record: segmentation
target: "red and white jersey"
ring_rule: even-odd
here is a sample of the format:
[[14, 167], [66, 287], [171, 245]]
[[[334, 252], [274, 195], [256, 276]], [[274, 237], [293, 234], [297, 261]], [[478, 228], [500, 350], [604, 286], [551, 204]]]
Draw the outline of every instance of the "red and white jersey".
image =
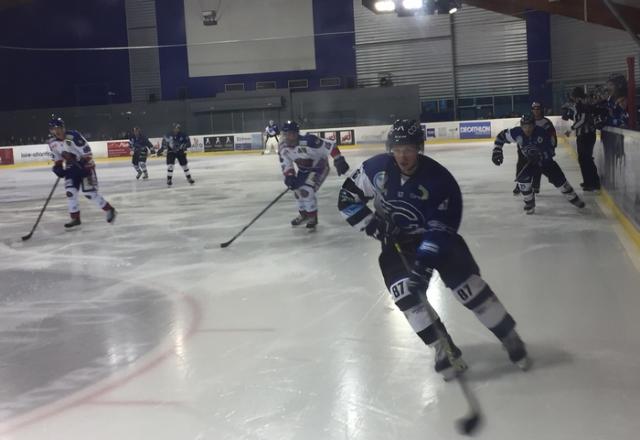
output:
[[55, 137], [49, 137], [48, 142], [53, 162], [71, 161], [70, 162], [90, 161], [92, 158], [92, 151], [86, 139], [78, 132], [74, 130], [65, 131], [65, 138], [61, 140]]
[[286, 140], [282, 140], [279, 145], [278, 150], [281, 161], [282, 170], [284, 175], [295, 175], [295, 164], [300, 171], [317, 171], [325, 169], [328, 165], [328, 157], [336, 158], [341, 154], [335, 142], [320, 138], [314, 135], [307, 134], [305, 135], [299, 135], [297, 145], [293, 146], [289, 146], [286, 142]]

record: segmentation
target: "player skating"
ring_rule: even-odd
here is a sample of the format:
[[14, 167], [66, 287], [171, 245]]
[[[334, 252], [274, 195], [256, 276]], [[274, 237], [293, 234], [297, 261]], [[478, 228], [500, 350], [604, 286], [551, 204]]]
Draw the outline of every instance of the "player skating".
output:
[[163, 138], [161, 147], [157, 153], [158, 156], [162, 155], [163, 151], [167, 149], [167, 155], [166, 159], [167, 167], [167, 185], [172, 186], [172, 180], [175, 161], [177, 159], [185, 174], [186, 179], [190, 184], [194, 184], [195, 182], [190, 173], [188, 166], [187, 155], [187, 151], [191, 146], [191, 142], [189, 137], [182, 129], [180, 124], [174, 124], [172, 131]]
[[[390, 131], [387, 143], [389, 153], [377, 155], [367, 160], [343, 183], [337, 206], [349, 224], [382, 242], [379, 263], [385, 283], [396, 305], [405, 315], [411, 326], [424, 343], [436, 350], [435, 370], [448, 380], [466, 368], [459, 349], [453, 342], [445, 326], [427, 301], [426, 293], [433, 271], [437, 270], [446, 286], [454, 292], [457, 300], [474, 313], [481, 323], [499, 339], [507, 350], [510, 360], [525, 370], [529, 365], [526, 348], [515, 329], [515, 322], [489, 286], [481, 277], [479, 269], [462, 236], [458, 234], [462, 213], [462, 196], [456, 180], [442, 165], [422, 154], [424, 147], [424, 132], [417, 121], [402, 120], [396, 122]], [[366, 204], [373, 200], [373, 210]]]
[[139, 127], [133, 127], [133, 135], [128, 142], [132, 153], [132, 164], [137, 173], [135, 178], [139, 180], [142, 175], [143, 180], [148, 179], [148, 174], [146, 162], [147, 162], [147, 155], [153, 151], [153, 146], [147, 137], [144, 135]]
[[91, 149], [85, 138], [77, 130], [66, 130], [64, 121], [59, 117], [52, 116], [49, 122], [49, 130], [51, 135], [48, 142], [54, 164], [52, 171], [59, 177], [65, 179], [65, 188], [68, 204], [68, 211], [72, 220], [65, 224], [65, 228], [70, 229], [81, 224], [78, 196], [80, 191], [87, 199], [91, 200], [106, 213], [106, 221], [112, 224], [118, 213], [104, 198], [98, 191], [98, 182]]
[[347, 162], [341, 154], [335, 142], [319, 138], [312, 134], [300, 135], [297, 122], [287, 121], [283, 127], [284, 137], [280, 143], [278, 150], [286, 186], [293, 191], [297, 201], [299, 215], [291, 221], [292, 226], [298, 226], [305, 223], [308, 230], [315, 230], [318, 223], [317, 192], [326, 178], [330, 170], [328, 161], [329, 157], [333, 158], [333, 162], [339, 175], [345, 174], [349, 169]]
[[[557, 146], [557, 135], [556, 130], [551, 120], [544, 116], [544, 110], [541, 104], [537, 102], [533, 102], [531, 106], [531, 111], [537, 126], [541, 127], [549, 134], [554, 151], [555, 156], [555, 149]], [[528, 162], [527, 158], [522, 153], [519, 148], [517, 149], [518, 159], [516, 166], [516, 178], [520, 173], [520, 172]], [[540, 169], [533, 177], [532, 182], [532, 187], [535, 194], [540, 193], [540, 186], [542, 173]], [[515, 195], [520, 194], [520, 189], [517, 183], [512, 193]]]
[[499, 133], [495, 141], [492, 156], [493, 163], [498, 166], [502, 164], [504, 159], [503, 150], [504, 143], [516, 143], [519, 150], [527, 160], [516, 179], [524, 199], [524, 209], [527, 214], [533, 214], [535, 210], [535, 195], [532, 185], [534, 176], [538, 173], [544, 174], [552, 184], [564, 194], [571, 204], [582, 209], [585, 205], [568, 182], [561, 168], [553, 158], [555, 149], [552, 139], [544, 128], [536, 125], [533, 115], [523, 115], [520, 121], [520, 125], [511, 129], [506, 129]]

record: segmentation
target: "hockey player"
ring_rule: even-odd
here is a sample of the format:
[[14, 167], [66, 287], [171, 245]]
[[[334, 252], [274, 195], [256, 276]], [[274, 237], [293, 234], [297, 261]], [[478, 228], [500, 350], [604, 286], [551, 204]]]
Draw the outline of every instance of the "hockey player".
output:
[[191, 142], [189, 136], [183, 132], [180, 124], [174, 124], [172, 131], [165, 136], [162, 141], [161, 148], [157, 151], [157, 156], [161, 156], [164, 150], [167, 149], [167, 155], [166, 159], [167, 167], [167, 185], [172, 187], [172, 180], [175, 161], [177, 159], [184, 171], [187, 180], [190, 184], [194, 184], [195, 182], [191, 175], [188, 167], [187, 154], [187, 149], [191, 147]]
[[149, 139], [144, 135], [139, 127], [133, 127], [133, 135], [129, 141], [129, 146], [132, 152], [132, 164], [137, 173], [135, 178], [139, 180], [142, 175], [144, 180], [148, 180], [148, 175], [146, 163], [148, 154], [153, 152], [153, 146]]
[[[379, 264], [386, 285], [396, 305], [404, 314], [412, 328], [425, 344], [435, 349], [435, 370], [448, 380], [466, 369], [460, 350], [454, 343], [445, 326], [427, 301], [426, 293], [433, 271], [437, 270], [445, 285], [454, 292], [456, 299], [473, 312], [480, 322], [498, 338], [506, 349], [510, 360], [525, 370], [530, 364], [525, 346], [515, 329], [516, 323], [489, 286], [481, 277], [479, 269], [463, 237], [458, 234], [462, 213], [462, 196], [455, 178], [439, 163], [423, 154], [425, 136], [420, 124], [412, 120], [400, 120], [395, 122], [386, 141], [389, 153], [377, 155], [365, 161], [343, 184], [339, 196], [338, 209], [350, 225], [381, 241], [382, 245]], [[373, 210], [366, 205], [373, 199]]]
[[49, 130], [51, 135], [48, 142], [54, 164], [52, 171], [59, 177], [65, 179], [65, 188], [71, 221], [65, 224], [65, 228], [70, 229], [81, 224], [78, 202], [78, 196], [80, 189], [87, 199], [94, 201], [99, 208], [106, 212], [106, 221], [113, 224], [117, 214], [116, 210], [110, 205], [98, 191], [98, 183], [91, 149], [85, 138], [77, 130], [66, 130], [64, 121], [60, 117], [52, 116], [49, 122]]
[[287, 120], [283, 127], [284, 137], [280, 143], [278, 150], [283, 173], [285, 177], [285, 185], [294, 192], [297, 202], [299, 214], [291, 223], [294, 227], [306, 223], [306, 227], [311, 231], [315, 231], [318, 222], [317, 205], [317, 192], [329, 173], [328, 156], [332, 157], [339, 176], [345, 174], [349, 169], [347, 162], [341, 154], [335, 142], [329, 141], [310, 134], [300, 135], [298, 123]]
[[276, 153], [278, 148], [279, 142], [280, 129], [276, 123], [272, 120], [270, 120], [268, 125], [265, 129], [265, 149], [262, 154], [270, 154], [270, 152]]
[[524, 209], [527, 214], [533, 214], [535, 210], [535, 195], [532, 188], [533, 176], [540, 172], [546, 176], [552, 184], [562, 192], [573, 205], [579, 208], [583, 208], [585, 204], [574, 191], [572, 187], [567, 180], [561, 168], [553, 158], [554, 154], [554, 148], [550, 135], [541, 127], [536, 125], [533, 115], [523, 115], [520, 121], [520, 126], [510, 129], [506, 129], [499, 133], [495, 141], [492, 156], [493, 163], [498, 166], [502, 164], [504, 159], [502, 150], [504, 143], [516, 143], [518, 148], [527, 159], [527, 163], [523, 167], [516, 179], [524, 199]]
[[[544, 116], [544, 111], [542, 105], [537, 102], [533, 102], [531, 106], [531, 111], [534, 117], [535, 123], [538, 126], [543, 128], [550, 136], [555, 156], [555, 149], [557, 146], [557, 134], [554, 125], [549, 119]], [[518, 176], [520, 172], [526, 164], [527, 159], [518, 148], [518, 159], [516, 167], [516, 176]], [[541, 177], [542, 173], [539, 170], [533, 177], [532, 185], [534, 193], [536, 194], [540, 192]], [[520, 190], [517, 183], [512, 193], [515, 195], [519, 194]]]

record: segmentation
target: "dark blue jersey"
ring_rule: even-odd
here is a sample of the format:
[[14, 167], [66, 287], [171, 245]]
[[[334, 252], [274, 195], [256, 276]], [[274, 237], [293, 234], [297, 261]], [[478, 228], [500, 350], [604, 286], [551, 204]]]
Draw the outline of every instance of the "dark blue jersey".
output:
[[[375, 216], [383, 219], [398, 229], [401, 237], [410, 236], [420, 243], [418, 249], [418, 257], [437, 256], [446, 249], [460, 226], [462, 214], [462, 195], [457, 182], [447, 169], [434, 160], [426, 156], [419, 155], [417, 168], [412, 176], [403, 176], [392, 155], [388, 154], [380, 154], [367, 160], [346, 180], [341, 189], [338, 207], [349, 224], [363, 230]], [[374, 210], [370, 209], [366, 204], [372, 199]]]
[[153, 150], [153, 146], [147, 137], [142, 134], [138, 136], [134, 136], [129, 139], [130, 149], [136, 152], [145, 152]]
[[171, 132], [164, 137], [162, 141], [162, 145], [159, 153], [166, 149], [171, 152], [176, 152], [185, 151], [191, 147], [191, 142], [189, 137], [186, 133], [182, 132], [175, 134]]
[[526, 156], [531, 156], [531, 150], [537, 151], [542, 161], [548, 161], [553, 159], [555, 147], [553, 141], [548, 131], [539, 126], [535, 126], [531, 136], [526, 136], [522, 128], [518, 126], [511, 129], [506, 129], [499, 133], [494, 143], [495, 147], [502, 148], [505, 143], [516, 143], [521, 152]]

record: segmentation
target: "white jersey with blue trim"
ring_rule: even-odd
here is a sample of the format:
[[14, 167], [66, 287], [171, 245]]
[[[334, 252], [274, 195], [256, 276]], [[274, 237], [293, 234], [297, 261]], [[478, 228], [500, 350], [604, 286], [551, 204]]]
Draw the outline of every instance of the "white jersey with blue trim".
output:
[[278, 152], [281, 160], [282, 170], [284, 175], [291, 175], [295, 174], [295, 164], [299, 170], [322, 170], [328, 166], [328, 156], [335, 157], [341, 154], [334, 141], [323, 139], [311, 134], [298, 135], [298, 143], [294, 146], [289, 146], [284, 139], [279, 143]]
[[92, 151], [86, 139], [77, 130], [69, 130], [65, 132], [65, 136], [63, 140], [61, 140], [55, 137], [49, 137], [48, 142], [53, 162], [59, 162], [64, 160], [80, 162], [82, 160], [92, 160]]

